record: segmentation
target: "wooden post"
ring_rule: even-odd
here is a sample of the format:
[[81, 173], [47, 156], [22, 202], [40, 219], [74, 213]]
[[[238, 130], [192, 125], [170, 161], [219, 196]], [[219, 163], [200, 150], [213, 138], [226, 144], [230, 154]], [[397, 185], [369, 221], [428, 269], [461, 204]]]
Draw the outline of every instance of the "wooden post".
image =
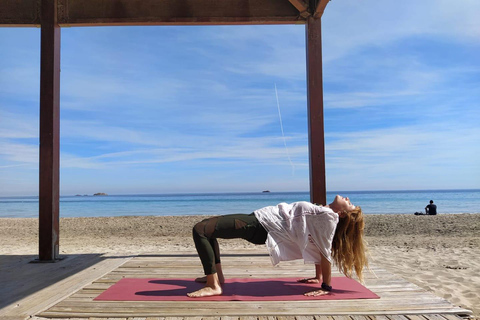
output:
[[315, 18], [311, 16], [307, 18], [306, 29], [306, 52], [307, 74], [307, 98], [308, 120], [309, 144], [310, 182], [310, 199], [312, 203], [323, 204], [327, 204], [326, 195], [326, 179], [325, 156], [324, 124], [323, 101], [322, 57], [321, 28], [321, 18]]
[[40, 144], [39, 167], [39, 262], [56, 261], [59, 257], [59, 153], [60, 117], [59, 113], [60, 107], [60, 28], [57, 22], [57, 0], [41, 0], [41, 39], [40, 84]]

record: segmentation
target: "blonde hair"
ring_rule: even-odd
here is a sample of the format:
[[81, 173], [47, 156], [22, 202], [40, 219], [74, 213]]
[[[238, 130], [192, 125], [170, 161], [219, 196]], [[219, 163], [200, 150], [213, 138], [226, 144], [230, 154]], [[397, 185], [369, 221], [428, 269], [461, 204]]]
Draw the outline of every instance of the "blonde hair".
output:
[[341, 272], [346, 276], [351, 278], [354, 270], [359, 280], [363, 282], [363, 268], [368, 265], [368, 260], [366, 256], [366, 244], [363, 237], [365, 223], [363, 213], [360, 207], [358, 206], [352, 210], [343, 212], [342, 217], [339, 218], [332, 244], [332, 257]]

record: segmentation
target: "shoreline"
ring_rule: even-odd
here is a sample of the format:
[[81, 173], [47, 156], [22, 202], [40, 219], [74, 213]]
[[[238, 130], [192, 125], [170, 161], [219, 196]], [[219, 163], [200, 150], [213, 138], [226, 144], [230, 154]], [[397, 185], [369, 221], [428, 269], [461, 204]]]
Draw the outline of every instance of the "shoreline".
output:
[[[480, 320], [480, 214], [441, 214], [434, 216], [423, 216], [392, 214], [370, 214], [365, 216], [366, 221], [365, 236], [369, 249], [371, 262], [457, 305], [472, 310], [476, 318]], [[150, 253], [162, 251], [195, 251], [190, 232], [194, 224], [207, 216], [126, 216], [116, 217], [60, 218], [60, 255], [82, 253], [122, 253], [129, 254]], [[0, 218], [0, 255], [38, 255], [38, 218]], [[256, 246], [242, 240], [227, 240], [219, 239], [220, 245], [224, 252], [237, 249], [248, 250], [261, 250], [261, 246]]]

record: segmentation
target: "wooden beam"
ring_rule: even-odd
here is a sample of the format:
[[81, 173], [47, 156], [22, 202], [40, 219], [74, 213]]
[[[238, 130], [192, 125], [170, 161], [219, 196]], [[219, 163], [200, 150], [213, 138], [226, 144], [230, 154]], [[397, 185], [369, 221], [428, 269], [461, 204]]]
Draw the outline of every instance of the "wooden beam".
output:
[[40, 26], [40, 1], [36, 0], [0, 0], [0, 26], [9, 27], [36, 26]]
[[59, 0], [59, 25], [67, 26], [83, 25], [87, 26], [108, 25], [201, 25], [234, 24], [305, 23], [304, 19], [299, 16], [298, 12], [288, 0], [265, 0], [259, 1], [237, 0], [127, 0]]
[[308, 11], [309, 7], [307, 3], [306, 3], [302, 0], [289, 0], [292, 5], [298, 10], [300, 14], [303, 18], [308, 18], [306, 17], [310, 16], [310, 12]]
[[39, 179], [39, 261], [54, 261], [58, 259], [59, 247], [59, 167], [60, 101], [60, 28], [57, 22], [57, 0], [41, 0], [41, 45], [40, 78], [40, 138]]
[[313, 15], [316, 18], [321, 18], [327, 5], [330, 0], [320, 0], [317, 6]]
[[[58, 22], [60, 26], [90, 26], [113, 25], [222, 25], [245, 24], [305, 24], [305, 19], [310, 13], [304, 0], [264, 0], [258, 1], [242, 0], [93, 0], [58, 0]], [[0, 26], [40, 26], [40, 6], [41, 0], [0, 0]]]
[[322, 53], [321, 30], [321, 19], [311, 16], [307, 18], [306, 29], [306, 34], [307, 90], [308, 127], [309, 137], [309, 150], [310, 172], [310, 192], [311, 202], [326, 205], [326, 178], [325, 155], [324, 126], [323, 84], [322, 73]]

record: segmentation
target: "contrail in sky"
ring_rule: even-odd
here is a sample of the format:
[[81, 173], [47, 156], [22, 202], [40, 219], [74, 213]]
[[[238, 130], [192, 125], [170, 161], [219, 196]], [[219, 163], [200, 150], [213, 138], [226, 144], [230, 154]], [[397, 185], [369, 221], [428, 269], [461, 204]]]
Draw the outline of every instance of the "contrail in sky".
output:
[[292, 176], [294, 175], [295, 171], [295, 167], [291, 160], [286, 142], [283, 126], [282, 119], [279, 102], [277, 88], [275, 82], [275, 90], [277, 105], [278, 112], [280, 124], [281, 131], [285, 148], [286, 152], [289, 162], [292, 167]]

